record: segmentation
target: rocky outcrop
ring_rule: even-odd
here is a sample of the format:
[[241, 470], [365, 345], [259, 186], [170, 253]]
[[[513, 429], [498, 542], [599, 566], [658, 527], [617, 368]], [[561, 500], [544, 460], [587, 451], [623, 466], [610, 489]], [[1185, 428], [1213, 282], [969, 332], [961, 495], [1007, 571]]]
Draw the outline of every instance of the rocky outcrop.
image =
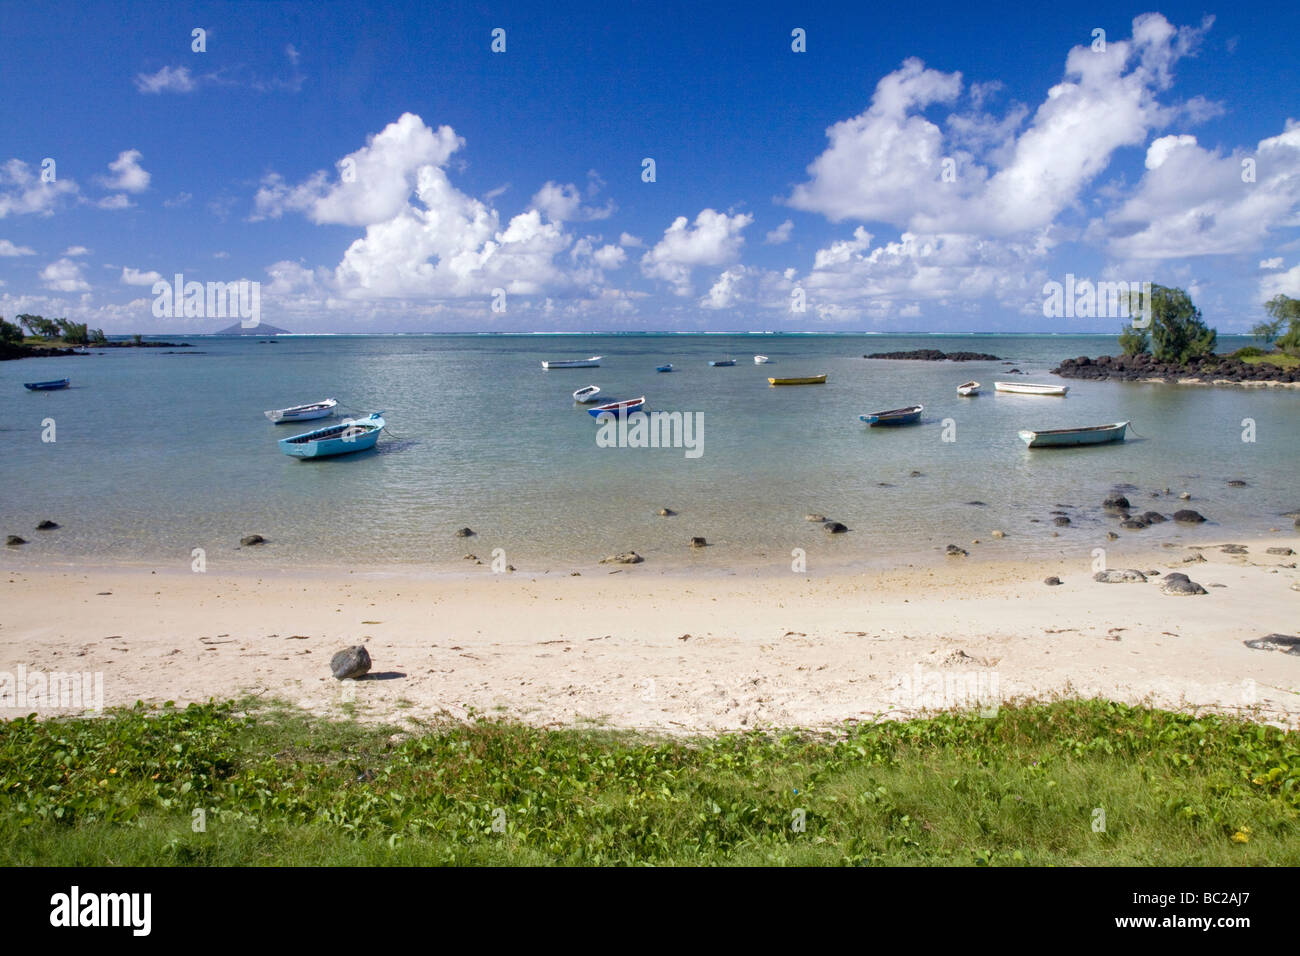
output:
[[1000, 361], [999, 357], [991, 354], [960, 351], [952, 353], [945, 353], [941, 351], [932, 349], [919, 349], [908, 351], [902, 351], [864, 355], [864, 358], [873, 359], [908, 360], [937, 361]]
[[1111, 569], [1098, 572], [1094, 574], [1094, 581], [1102, 583], [1143, 583], [1147, 581], [1147, 576], [1140, 571], [1133, 569]]
[[1285, 368], [1269, 363], [1250, 364], [1226, 355], [1205, 356], [1182, 364], [1157, 362], [1149, 353], [1135, 356], [1102, 356], [1094, 359], [1084, 356], [1064, 360], [1052, 373], [1065, 378], [1099, 381], [1104, 380], [1136, 381], [1159, 380], [1170, 382], [1193, 380], [1202, 384], [1261, 385], [1300, 384], [1300, 366]]
[[330, 664], [331, 671], [334, 677], [339, 680], [354, 679], [367, 673], [371, 667], [371, 660], [367, 650], [364, 646], [353, 646], [337, 653], [332, 658]]

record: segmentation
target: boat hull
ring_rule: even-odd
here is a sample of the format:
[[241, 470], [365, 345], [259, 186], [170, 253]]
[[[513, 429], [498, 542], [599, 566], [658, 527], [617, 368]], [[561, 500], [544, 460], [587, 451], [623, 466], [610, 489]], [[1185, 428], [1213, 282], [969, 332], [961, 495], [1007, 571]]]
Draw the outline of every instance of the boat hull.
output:
[[665, 365], [656, 367], [656, 372], [661, 373], [670, 373], [674, 371], [674, 367], [670, 364]]
[[574, 401], [580, 404], [590, 404], [601, 400], [599, 395], [600, 389], [594, 385], [573, 392]]
[[1062, 386], [1026, 383], [995, 382], [995, 391], [1005, 393], [1058, 397], [1066, 397], [1070, 386]]
[[283, 439], [277, 442], [281, 451], [291, 457], [306, 459], [333, 457], [361, 452], [375, 447], [386, 421], [376, 413], [364, 419], [349, 420], [334, 426]]
[[872, 427], [888, 427], [915, 424], [920, 421], [924, 406], [920, 405], [860, 416], [861, 421]]
[[1029, 448], [1056, 447], [1074, 447], [1124, 441], [1129, 421], [1110, 425], [1073, 429], [1061, 429], [1042, 431], [1023, 429], [1018, 432], [1019, 436]]
[[731, 367], [736, 365], [735, 360], [712, 360], [707, 363], [711, 367]]
[[755, 364], [759, 365], [764, 364], [770, 364], [771, 361], [769, 357], [762, 355], [755, 355], [754, 360]]
[[981, 387], [980, 383], [974, 381], [963, 384], [957, 388], [957, 392], [960, 397], [972, 397], [978, 395]]
[[782, 378], [768, 378], [769, 384], [774, 387], [779, 386], [814, 385], [825, 384], [827, 379], [827, 374], [814, 376]]
[[590, 368], [599, 367], [601, 356], [594, 356], [588, 359], [581, 360], [543, 361], [541, 364], [542, 368], [548, 370]]
[[316, 420], [332, 415], [338, 403], [333, 398], [325, 401], [308, 406], [299, 406], [283, 409], [265, 411], [264, 415], [274, 423], [287, 423], [303, 421]]
[[30, 383], [24, 383], [25, 388], [32, 391], [48, 391], [64, 389], [70, 387], [70, 379], [61, 379], [42, 382]]
[[641, 397], [637, 399], [614, 403], [609, 403], [586, 410], [592, 417], [599, 419], [601, 415], [607, 415], [619, 417], [624, 417], [640, 411], [644, 411], [646, 403], [645, 398]]

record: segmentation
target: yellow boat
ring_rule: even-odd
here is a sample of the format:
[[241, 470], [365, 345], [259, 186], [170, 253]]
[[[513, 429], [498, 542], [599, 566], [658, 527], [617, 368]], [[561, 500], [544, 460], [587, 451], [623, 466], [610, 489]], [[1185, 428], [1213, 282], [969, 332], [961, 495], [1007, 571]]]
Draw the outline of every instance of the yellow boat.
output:
[[827, 379], [827, 374], [823, 374], [814, 376], [782, 378], [769, 378], [768, 380], [771, 386], [783, 386], [806, 385], [824, 384]]

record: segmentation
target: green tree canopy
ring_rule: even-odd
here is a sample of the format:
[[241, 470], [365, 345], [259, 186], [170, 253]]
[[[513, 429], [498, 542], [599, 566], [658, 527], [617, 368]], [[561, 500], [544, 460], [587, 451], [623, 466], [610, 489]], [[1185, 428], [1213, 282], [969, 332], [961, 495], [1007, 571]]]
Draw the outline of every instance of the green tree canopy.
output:
[[1125, 355], [1131, 356], [1150, 352], [1150, 341], [1146, 329], [1136, 328], [1130, 325], [1125, 325], [1122, 330], [1119, 337], [1119, 343]]
[[[1288, 352], [1300, 352], [1300, 299], [1295, 299], [1279, 293], [1264, 306], [1274, 321], [1270, 323], [1261, 323], [1277, 327], [1276, 344]], [[1285, 332], [1280, 331], [1284, 325], [1288, 327]]]
[[1183, 289], [1152, 285], [1150, 306], [1152, 354], [1157, 361], [1182, 364], [1200, 356], [1213, 354], [1217, 341], [1217, 332], [1204, 323], [1200, 309], [1194, 305], [1189, 294]]
[[23, 334], [21, 326], [16, 323], [11, 323], [6, 321], [0, 316], [0, 344], [7, 345], [16, 345], [20, 344], [23, 338]]
[[54, 339], [59, 337], [60, 329], [58, 320], [48, 319], [38, 315], [26, 314], [21, 314], [16, 317], [21, 325], [27, 328], [32, 335], [45, 339]]

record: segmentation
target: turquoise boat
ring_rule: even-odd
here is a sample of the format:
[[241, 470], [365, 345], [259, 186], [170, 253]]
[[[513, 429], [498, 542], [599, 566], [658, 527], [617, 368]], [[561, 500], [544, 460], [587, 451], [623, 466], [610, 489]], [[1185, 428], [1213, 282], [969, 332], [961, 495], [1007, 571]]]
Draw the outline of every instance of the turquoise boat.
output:
[[1029, 448], [1046, 447], [1064, 447], [1099, 444], [1125, 440], [1126, 430], [1130, 422], [1126, 421], [1105, 425], [1049, 430], [1033, 430], [1023, 429], [1018, 432], [1019, 436]]
[[355, 453], [373, 448], [386, 424], [381, 412], [376, 412], [365, 418], [348, 420], [341, 423], [283, 439], [278, 442], [281, 451], [288, 456], [303, 458], [321, 458]]

